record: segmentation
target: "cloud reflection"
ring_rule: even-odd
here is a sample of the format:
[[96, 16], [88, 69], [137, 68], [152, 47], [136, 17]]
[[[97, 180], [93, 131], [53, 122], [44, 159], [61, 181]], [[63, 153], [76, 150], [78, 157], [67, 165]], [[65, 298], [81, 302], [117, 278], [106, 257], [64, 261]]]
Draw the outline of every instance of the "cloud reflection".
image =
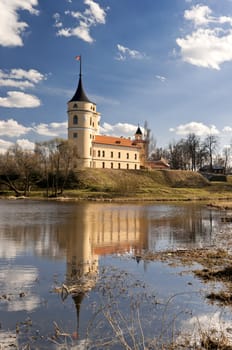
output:
[[0, 270], [0, 281], [1, 295], [5, 297], [2, 300], [2, 304], [7, 311], [32, 311], [39, 305], [40, 299], [38, 295], [33, 295], [31, 290], [35, 282], [38, 277], [38, 273], [37, 268], [31, 267], [25, 267], [15, 266], [13, 270], [11, 267], [7, 268], [3, 266]]

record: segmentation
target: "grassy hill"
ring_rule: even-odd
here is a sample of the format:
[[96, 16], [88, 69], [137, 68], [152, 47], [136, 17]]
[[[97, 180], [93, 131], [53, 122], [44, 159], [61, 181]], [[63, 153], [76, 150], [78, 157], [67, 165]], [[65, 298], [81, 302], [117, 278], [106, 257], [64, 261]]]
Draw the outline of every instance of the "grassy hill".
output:
[[176, 170], [157, 170], [153, 171], [141, 170], [136, 171], [124, 170], [100, 169], [87, 169], [76, 172], [79, 182], [78, 190], [65, 191], [65, 195], [71, 197], [110, 199], [119, 198], [123, 200], [135, 199], [152, 200], [193, 200], [232, 199], [232, 179], [228, 178], [228, 182], [210, 182], [200, 174], [196, 172]]

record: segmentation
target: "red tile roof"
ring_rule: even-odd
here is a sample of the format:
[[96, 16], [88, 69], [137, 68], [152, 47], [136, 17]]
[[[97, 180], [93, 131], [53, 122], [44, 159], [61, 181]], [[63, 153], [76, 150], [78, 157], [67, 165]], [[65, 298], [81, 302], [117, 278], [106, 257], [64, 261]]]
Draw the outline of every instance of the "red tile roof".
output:
[[93, 143], [109, 145], [115, 145], [127, 147], [140, 148], [140, 146], [135, 144], [133, 140], [127, 138], [121, 137], [117, 137], [100, 135], [96, 135], [93, 141]]

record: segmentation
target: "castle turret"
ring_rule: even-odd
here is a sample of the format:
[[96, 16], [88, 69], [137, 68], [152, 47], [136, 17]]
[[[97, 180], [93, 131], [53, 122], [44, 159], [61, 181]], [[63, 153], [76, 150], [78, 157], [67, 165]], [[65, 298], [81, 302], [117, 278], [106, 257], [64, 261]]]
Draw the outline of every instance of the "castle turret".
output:
[[77, 145], [79, 160], [79, 167], [83, 168], [88, 167], [92, 167], [92, 142], [95, 137], [95, 135], [99, 133], [99, 128], [100, 114], [96, 110], [96, 104], [90, 101], [85, 92], [83, 86], [82, 82], [81, 63], [81, 57], [80, 60], [80, 69], [79, 80], [77, 88], [75, 93], [71, 99], [68, 103], [68, 139], [74, 141]]
[[135, 135], [135, 140], [142, 140], [143, 138], [142, 132], [139, 125], [138, 126], [138, 127], [136, 131], [134, 137]]
[[148, 144], [148, 140], [144, 140], [143, 135], [143, 134], [139, 125], [134, 135], [134, 143], [139, 146], [140, 146], [141, 150], [140, 151], [140, 163], [142, 168], [146, 167], [147, 155]]

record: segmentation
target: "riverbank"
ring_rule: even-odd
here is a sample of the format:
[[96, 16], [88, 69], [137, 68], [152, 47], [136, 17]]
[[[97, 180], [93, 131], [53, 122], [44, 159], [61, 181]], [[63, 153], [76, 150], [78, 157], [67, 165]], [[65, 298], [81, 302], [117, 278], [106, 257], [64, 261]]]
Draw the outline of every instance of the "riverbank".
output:
[[[217, 201], [232, 201], [232, 176], [227, 176], [227, 182], [210, 182], [198, 172], [175, 170], [157, 170], [153, 171], [141, 170], [134, 171], [128, 170], [96, 169], [87, 169], [76, 172], [76, 181], [71, 184], [62, 194], [55, 197], [51, 195], [47, 196], [46, 191], [38, 188], [32, 188], [30, 195], [30, 199], [69, 200], [113, 201], [127, 202], [136, 201]], [[21, 196], [15, 197], [13, 192], [5, 191], [1, 191], [1, 198], [20, 199], [25, 197]]]

